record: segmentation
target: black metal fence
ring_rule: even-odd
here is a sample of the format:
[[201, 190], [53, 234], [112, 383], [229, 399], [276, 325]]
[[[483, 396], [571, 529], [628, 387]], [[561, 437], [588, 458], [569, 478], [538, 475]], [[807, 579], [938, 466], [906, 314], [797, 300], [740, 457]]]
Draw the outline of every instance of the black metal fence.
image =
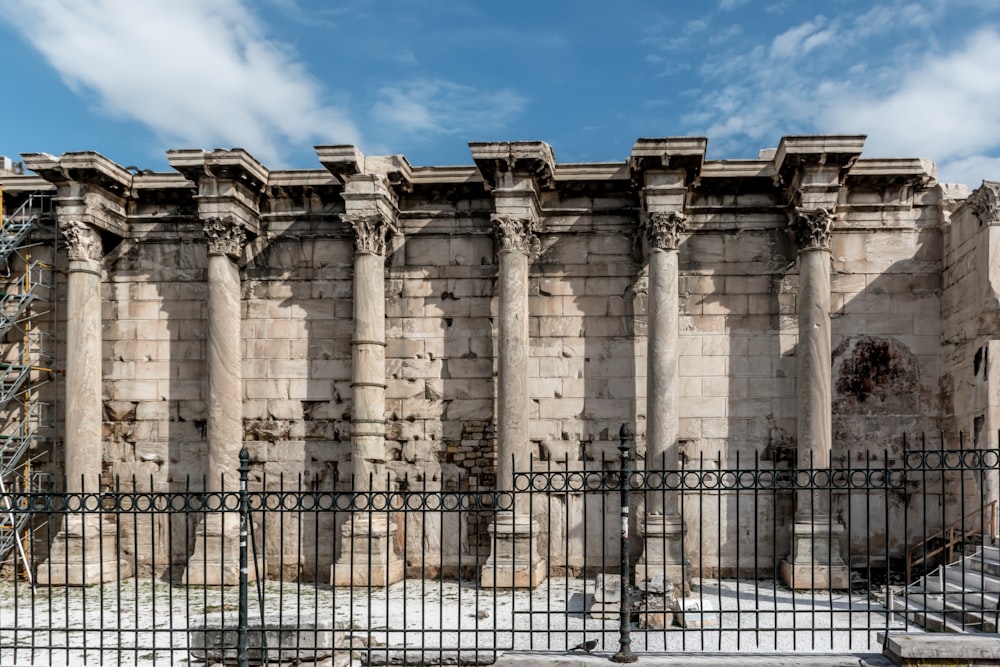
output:
[[[630, 442], [624, 434], [620, 460], [535, 463], [531, 472], [517, 473], [512, 492], [431, 490], [427, 481], [397, 480], [389, 491], [305, 491], [283, 480], [262, 480], [252, 487], [244, 449], [238, 489], [216, 492], [140, 492], [119, 487], [96, 494], [7, 494], [0, 498], [0, 522], [26, 512], [35, 528], [23, 557], [13, 550], [6, 557], [0, 588], [0, 664], [75, 664], [168, 665], [220, 661], [273, 664], [347, 656], [366, 664], [491, 664], [501, 652], [591, 650], [624, 660], [647, 651], [873, 651], [878, 632], [912, 631], [930, 623], [927, 592], [912, 593], [939, 566], [995, 541], [999, 449], [916, 448], [872, 454], [825, 469], [798, 468], [757, 459], [730, 466], [704, 458], [675, 470], [631, 470]], [[493, 558], [496, 517], [519, 507], [512, 520], [529, 537]], [[981, 629], [971, 608], [985, 599], [953, 591], [954, 629]], [[667, 508], [681, 518], [681, 532], [651, 535], [646, 507]], [[683, 557], [666, 566], [648, 554], [670, 552], [670, 545], [648, 541], [678, 539]], [[503, 572], [543, 562], [541, 577], [518, 581]], [[806, 538], [796, 526], [813, 526]]]

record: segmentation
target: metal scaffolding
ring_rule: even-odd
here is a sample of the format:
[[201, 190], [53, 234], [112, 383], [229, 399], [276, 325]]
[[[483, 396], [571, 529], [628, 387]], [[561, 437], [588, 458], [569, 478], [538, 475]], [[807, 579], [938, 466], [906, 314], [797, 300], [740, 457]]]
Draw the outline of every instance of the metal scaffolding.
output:
[[55, 300], [55, 234], [40, 234], [42, 225], [51, 221], [51, 195], [33, 193], [11, 216], [3, 215], [0, 227], [0, 565], [13, 557], [19, 561], [26, 576], [31, 577], [30, 556], [32, 527], [29, 513], [22, 511], [8, 493], [41, 491], [43, 475], [34, 470], [32, 464], [54, 438], [53, 402], [43, 400], [43, 387], [53, 379]]

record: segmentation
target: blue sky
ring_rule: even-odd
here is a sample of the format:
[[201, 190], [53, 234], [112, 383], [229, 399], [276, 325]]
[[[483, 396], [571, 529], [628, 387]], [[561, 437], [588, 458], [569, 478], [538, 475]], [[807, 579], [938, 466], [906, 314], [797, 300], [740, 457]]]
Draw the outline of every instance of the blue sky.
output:
[[415, 165], [470, 164], [468, 141], [541, 139], [553, 145], [558, 161], [622, 161], [639, 136], [707, 135], [710, 158], [752, 157], [787, 134], [838, 132], [867, 134], [866, 156], [928, 157], [938, 164], [940, 180], [978, 185], [983, 178], [1000, 179], [1000, 3], [995, 0], [856, 1], [852, 0], [668, 0], [452, 2], [429, 0], [6, 0], [0, 21], [4, 52], [1, 154], [97, 150], [120, 164], [162, 170], [167, 148], [241, 146], [269, 167], [317, 167], [314, 144], [353, 143], [369, 154], [403, 153]]

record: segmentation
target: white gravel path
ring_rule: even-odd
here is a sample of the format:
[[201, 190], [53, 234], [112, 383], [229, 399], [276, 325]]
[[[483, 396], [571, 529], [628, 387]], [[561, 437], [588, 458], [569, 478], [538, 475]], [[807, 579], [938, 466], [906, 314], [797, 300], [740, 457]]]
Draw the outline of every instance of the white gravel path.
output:
[[[473, 582], [409, 580], [365, 596], [364, 592], [292, 583], [267, 582], [262, 584], [263, 616], [256, 584], [250, 587], [250, 623], [293, 624], [298, 620], [335, 629], [335, 641], [342, 646], [351, 639], [376, 647], [373, 658], [399, 657], [399, 650], [464, 649], [485, 651], [486, 659], [493, 657], [493, 648], [563, 651], [586, 638], [599, 640], [597, 650], [614, 651], [618, 646], [618, 619], [593, 619], [587, 614], [594, 589], [593, 580], [551, 578], [533, 591], [499, 592], [480, 588]], [[239, 597], [236, 588], [195, 588], [132, 578], [117, 584], [79, 588], [39, 588], [34, 596], [26, 584], [0, 583], [0, 665], [21, 664], [81, 665], [166, 665], [205, 664], [192, 659], [186, 650], [189, 628], [214, 622], [225, 612], [227, 623], [236, 617]], [[877, 652], [876, 631], [886, 628], [906, 628], [900, 615], [887, 616], [885, 608], [866, 593], [795, 592], [769, 581], [743, 582], [703, 580], [691, 595], [707, 609], [722, 610], [706, 617], [717, 625], [703, 629], [672, 627], [645, 631], [632, 624], [632, 651], [819, 652], [838, 651]]]

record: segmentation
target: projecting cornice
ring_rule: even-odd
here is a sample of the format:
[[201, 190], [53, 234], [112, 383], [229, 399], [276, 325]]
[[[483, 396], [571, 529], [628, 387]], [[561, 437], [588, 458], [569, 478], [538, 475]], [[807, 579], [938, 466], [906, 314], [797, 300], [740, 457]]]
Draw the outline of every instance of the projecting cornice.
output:
[[409, 192], [412, 188], [413, 170], [407, 159], [401, 155], [379, 156], [366, 156], [353, 145], [322, 145], [314, 146], [319, 162], [342, 183], [346, 183], [351, 176], [362, 175], [381, 176], [396, 192]]
[[705, 160], [708, 139], [700, 137], [665, 137], [663, 138], [639, 138], [633, 146], [629, 160], [629, 165], [637, 183], [643, 183], [643, 174], [648, 171], [682, 170], [685, 174], [685, 185], [690, 184], [698, 178]]
[[97, 152], [68, 152], [57, 158], [45, 153], [23, 153], [24, 166], [56, 186], [57, 195], [55, 200], [57, 217], [61, 221], [70, 220], [89, 224], [102, 231], [124, 239], [128, 234], [128, 203], [133, 176], [129, 171]]
[[534, 179], [539, 189], [551, 189], [556, 171], [555, 157], [551, 147], [543, 141], [527, 141], [525, 142], [470, 142], [469, 146], [474, 161], [488, 189], [510, 187], [510, 183], [505, 183], [504, 175], [517, 176], [529, 176]]

